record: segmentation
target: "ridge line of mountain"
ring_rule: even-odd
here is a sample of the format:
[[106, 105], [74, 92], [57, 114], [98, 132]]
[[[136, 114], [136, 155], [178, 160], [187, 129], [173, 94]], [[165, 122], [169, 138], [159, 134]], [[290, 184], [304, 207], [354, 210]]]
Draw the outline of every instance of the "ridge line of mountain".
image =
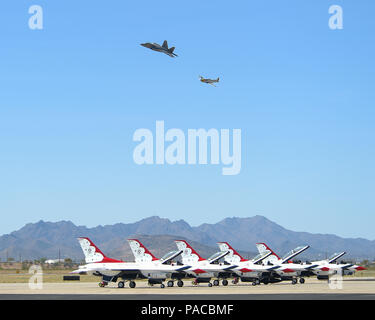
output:
[[228, 241], [235, 249], [249, 253], [256, 253], [255, 242], [265, 242], [275, 251], [282, 254], [300, 245], [310, 244], [310, 249], [306, 251], [305, 256], [324, 257], [338, 251], [346, 251], [348, 256], [375, 259], [375, 241], [368, 240], [363, 238], [344, 238], [331, 234], [316, 234], [289, 230], [259, 215], [255, 216], [243, 218], [237, 217], [228, 217], [214, 224], [204, 223], [198, 226], [192, 226], [186, 221], [181, 219], [175, 221], [157, 216], [151, 216], [132, 223], [119, 223], [103, 225], [99, 225], [95, 227], [78, 226], [68, 220], [53, 222], [40, 220], [35, 223], [28, 223], [21, 228], [8, 234], [0, 236], [0, 260], [11, 255], [27, 257], [56, 256], [56, 252], [62, 250], [71, 257], [83, 257], [76, 238], [80, 236], [88, 236], [105, 252], [119, 256], [126, 256], [131, 255], [126, 239], [130, 236], [141, 235], [145, 238], [152, 237], [148, 245], [159, 254], [165, 253], [167, 249], [175, 249], [173, 241], [176, 237], [194, 240], [195, 245], [200, 247], [206, 255], [219, 248], [215, 244], [219, 241]]

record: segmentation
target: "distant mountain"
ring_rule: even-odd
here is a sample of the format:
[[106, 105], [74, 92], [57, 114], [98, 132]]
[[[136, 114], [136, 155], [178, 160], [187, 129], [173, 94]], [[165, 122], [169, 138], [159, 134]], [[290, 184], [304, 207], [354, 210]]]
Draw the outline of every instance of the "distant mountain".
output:
[[291, 231], [284, 228], [262, 216], [256, 216], [248, 218], [227, 218], [215, 224], [203, 224], [197, 227], [192, 227], [183, 220], [174, 221], [154, 216], [133, 223], [128, 224], [120, 223], [90, 228], [75, 225], [70, 221], [30, 223], [18, 230], [0, 237], [0, 257], [3, 261], [8, 257], [27, 259], [48, 258], [57, 258], [59, 250], [62, 257], [69, 257], [79, 261], [84, 258], [76, 238], [80, 236], [90, 237], [100, 248], [104, 253], [111, 257], [131, 261], [133, 257], [126, 239], [130, 237], [138, 237], [157, 256], [161, 256], [169, 251], [176, 249], [173, 240], [182, 238], [190, 241], [192, 245], [204, 258], [219, 250], [215, 242], [222, 241], [227, 241], [246, 257], [253, 257], [256, 253], [255, 242], [266, 242], [273, 250], [282, 255], [297, 246], [307, 244], [312, 247], [300, 257], [306, 259], [323, 258], [337, 251], [347, 251], [347, 257], [361, 259], [366, 258], [375, 259], [375, 241], [358, 238], [356, 239], [343, 238], [333, 235]]

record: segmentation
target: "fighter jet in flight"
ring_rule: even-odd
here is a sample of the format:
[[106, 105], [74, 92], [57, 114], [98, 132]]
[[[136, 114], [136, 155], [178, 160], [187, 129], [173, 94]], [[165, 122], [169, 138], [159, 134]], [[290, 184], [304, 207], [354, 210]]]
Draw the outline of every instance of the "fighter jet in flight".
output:
[[168, 48], [168, 44], [166, 39], [161, 47], [158, 43], [142, 43], [141, 45], [152, 50], [164, 53], [170, 56], [170, 57], [174, 57], [178, 55], [174, 53], [174, 51], [175, 47]]
[[204, 83], [206, 83], [212, 85], [216, 87], [214, 84], [214, 83], [218, 83], [219, 81], [219, 76], [217, 79], [213, 79], [205, 78], [201, 76], [198, 77], [200, 77], [200, 81]]

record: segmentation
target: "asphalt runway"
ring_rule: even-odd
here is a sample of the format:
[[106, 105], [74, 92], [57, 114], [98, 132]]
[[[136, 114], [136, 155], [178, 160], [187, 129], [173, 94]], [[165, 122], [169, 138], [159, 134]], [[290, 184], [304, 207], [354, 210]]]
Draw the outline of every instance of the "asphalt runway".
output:
[[135, 289], [130, 288], [126, 282], [125, 288], [118, 288], [114, 282], [101, 289], [96, 282], [81, 282], [43, 283], [42, 289], [31, 289], [27, 283], [0, 283], [0, 300], [115, 300], [275, 300], [279, 299], [288, 300], [339, 300], [375, 300], [375, 279], [355, 279], [351, 278], [333, 286], [324, 281], [313, 279], [306, 279], [306, 283], [293, 285], [289, 282], [285, 282], [273, 284], [253, 286], [247, 283], [231, 284], [227, 286], [208, 287], [206, 283], [195, 286], [189, 281], [185, 281], [184, 287], [180, 288], [175, 286], [162, 288], [158, 285], [151, 287], [145, 282], [139, 281]]
[[318, 293], [314, 294], [276, 294], [232, 294], [228, 295], [216, 294], [182, 294], [178, 295], [162, 294], [151, 294], [147, 295], [133, 294], [122, 295], [122, 294], [107, 295], [99, 294], [56, 294], [52, 295], [40, 294], [17, 294], [13, 295], [3, 294], [0, 295], [0, 300], [134, 300], [138, 301], [147, 300], [176, 300], [180, 301], [199, 300], [205, 301], [206, 300], [228, 301], [235, 300], [326, 300], [375, 300], [375, 294], [322, 294]]

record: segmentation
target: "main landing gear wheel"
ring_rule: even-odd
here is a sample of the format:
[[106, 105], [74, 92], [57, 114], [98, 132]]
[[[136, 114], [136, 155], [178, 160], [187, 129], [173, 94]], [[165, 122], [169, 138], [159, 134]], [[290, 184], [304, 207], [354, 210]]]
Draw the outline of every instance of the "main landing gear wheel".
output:
[[222, 282], [223, 287], [224, 286], [227, 286], [228, 284], [228, 282], [225, 278]]
[[292, 284], [295, 285], [297, 283], [297, 279], [293, 278], [292, 280]]
[[124, 281], [120, 281], [119, 283], [118, 281], [118, 288], [124, 288], [125, 284]]
[[108, 285], [108, 283], [104, 281], [103, 281], [99, 283], [99, 287], [106, 287], [104, 286]]
[[302, 284], [305, 283], [305, 279], [304, 278], [300, 278], [299, 282]]
[[213, 283], [214, 286], [219, 286], [219, 280], [214, 280]]
[[165, 285], [162, 283], [160, 286], [160, 288], [165, 288]]
[[208, 284], [208, 287], [212, 287], [212, 283], [210, 281]]
[[129, 286], [131, 288], [135, 288], [136, 287], [136, 283], [134, 281], [130, 281]]
[[169, 287], [173, 287], [174, 286], [174, 282], [171, 280], [167, 282], [167, 286]]
[[182, 282], [184, 281], [180, 280], [177, 282], [178, 287], [182, 287], [184, 283]]
[[257, 285], [255, 280], [254, 282], [253, 280], [252, 285], [252, 286], [256, 286]]

